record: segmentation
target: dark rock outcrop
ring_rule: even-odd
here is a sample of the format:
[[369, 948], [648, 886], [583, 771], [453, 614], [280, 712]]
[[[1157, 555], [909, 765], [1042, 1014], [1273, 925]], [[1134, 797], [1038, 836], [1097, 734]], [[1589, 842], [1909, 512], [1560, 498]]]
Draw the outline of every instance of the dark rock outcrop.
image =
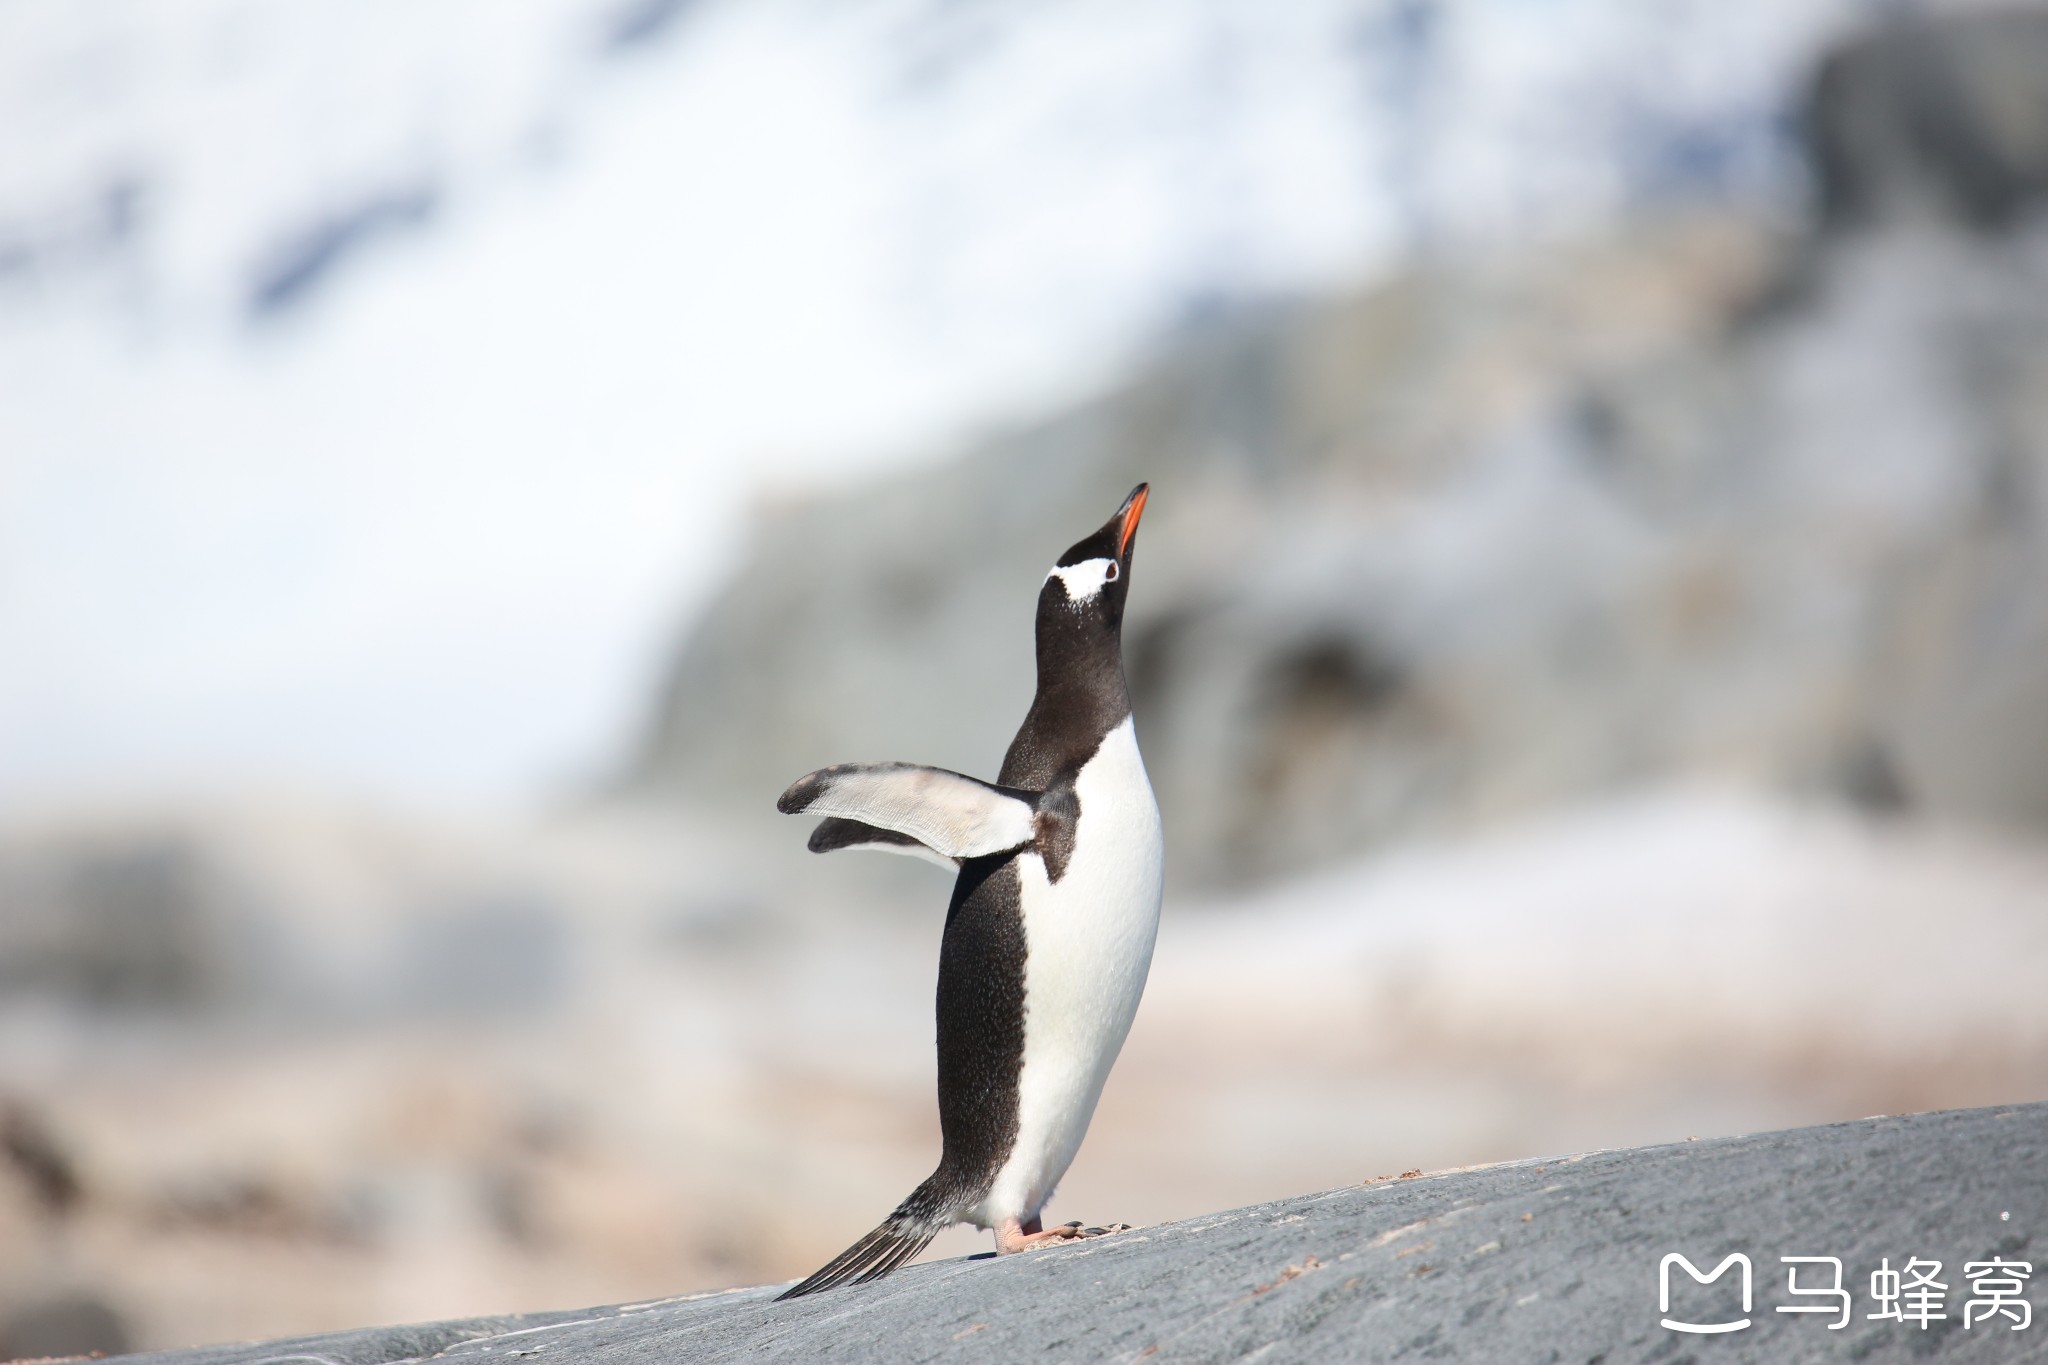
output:
[[[2047, 1324], [1987, 1314], [1970, 1263], [2035, 1262], [2048, 1212], [2048, 1104], [1877, 1119], [1763, 1135], [1543, 1160], [1367, 1184], [1011, 1258], [955, 1260], [913, 1267], [879, 1283], [779, 1304], [774, 1286], [597, 1310], [387, 1329], [140, 1357], [167, 1365], [254, 1365], [313, 1360], [362, 1365], [433, 1359], [571, 1359], [581, 1362], [1033, 1359], [1043, 1361], [1613, 1360], [1682, 1359], [1710, 1346], [1717, 1360], [2011, 1360], [2030, 1356]], [[1918, 1259], [1942, 1263], [1928, 1275], [1946, 1288], [1928, 1325], [1872, 1318], [1871, 1273]], [[1837, 1330], [1840, 1299], [1790, 1294], [1786, 1257], [1837, 1257], [1849, 1316]], [[1749, 1258], [1751, 1301], [1743, 1302], [1740, 1264], [1703, 1286], [1672, 1266], [1669, 1305], [1659, 1303], [1660, 1267], [1675, 1252], [1708, 1274], [1732, 1253]], [[1748, 1326], [1713, 1337], [1665, 1328], [1666, 1319], [1704, 1325], [1747, 1319]], [[1826, 1264], [1798, 1267], [1802, 1291], [1837, 1283]], [[2020, 1298], [2041, 1299], [2036, 1276]]]
[[1807, 116], [1823, 224], [1836, 229], [1862, 229], [1901, 218], [1934, 216], [1989, 232], [2012, 228], [2048, 195], [2048, 16], [2036, 9], [1993, 9], [1938, 21], [1911, 16], [1845, 44], [1825, 60], [1816, 77]]

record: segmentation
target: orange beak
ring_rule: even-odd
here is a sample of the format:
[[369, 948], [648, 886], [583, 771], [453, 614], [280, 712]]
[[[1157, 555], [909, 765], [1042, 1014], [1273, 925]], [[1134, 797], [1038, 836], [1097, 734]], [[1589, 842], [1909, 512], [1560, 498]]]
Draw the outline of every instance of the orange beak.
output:
[[1137, 528], [1149, 495], [1149, 484], [1140, 484], [1132, 493], [1124, 509], [1118, 554], [1120, 559], [1128, 554], [1129, 546]]

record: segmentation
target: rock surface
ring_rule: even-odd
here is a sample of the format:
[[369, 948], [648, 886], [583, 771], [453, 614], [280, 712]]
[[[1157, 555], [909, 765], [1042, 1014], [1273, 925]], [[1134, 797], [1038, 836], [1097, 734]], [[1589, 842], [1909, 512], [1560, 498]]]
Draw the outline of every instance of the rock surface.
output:
[[[588, 1361], [1039, 1359], [1049, 1361], [1397, 1360], [1402, 1358], [1604, 1360], [1688, 1357], [1706, 1342], [1725, 1360], [2013, 1360], [2037, 1351], [2046, 1323], [1962, 1319], [1971, 1293], [1966, 1262], [2036, 1259], [2032, 1236], [2048, 1219], [2048, 1104], [1883, 1118], [1755, 1136], [1559, 1158], [1370, 1183], [1002, 1260], [972, 1258], [915, 1266], [885, 1281], [782, 1304], [767, 1287], [603, 1309], [386, 1329], [137, 1357], [166, 1365], [375, 1364], [426, 1359], [570, 1359]], [[1871, 1319], [1870, 1272], [1917, 1258], [1941, 1261], [1947, 1317], [1924, 1327]], [[1784, 1256], [1839, 1257], [1851, 1320], [1776, 1311], [1825, 1301], [1788, 1294]], [[1734, 1270], [1702, 1287], [1674, 1268], [1668, 1308], [1659, 1305], [1660, 1261], [1675, 1251], [1707, 1271], [1734, 1252], [1753, 1264], [1753, 1304], [1743, 1313]], [[1747, 1316], [1750, 1326], [1713, 1339], [1662, 1327], [1671, 1318], [1709, 1324]], [[1800, 1288], [1831, 1283], [1823, 1266], [1802, 1268]]]

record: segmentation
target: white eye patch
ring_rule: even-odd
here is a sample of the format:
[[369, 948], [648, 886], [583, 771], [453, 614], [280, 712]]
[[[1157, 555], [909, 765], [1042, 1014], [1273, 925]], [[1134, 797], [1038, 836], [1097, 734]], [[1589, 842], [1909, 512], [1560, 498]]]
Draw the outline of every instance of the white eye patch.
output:
[[1058, 577], [1063, 582], [1070, 604], [1076, 606], [1082, 605], [1099, 594], [1106, 582], [1114, 580], [1120, 572], [1116, 560], [1109, 558], [1095, 558], [1071, 565], [1053, 567], [1047, 578]]

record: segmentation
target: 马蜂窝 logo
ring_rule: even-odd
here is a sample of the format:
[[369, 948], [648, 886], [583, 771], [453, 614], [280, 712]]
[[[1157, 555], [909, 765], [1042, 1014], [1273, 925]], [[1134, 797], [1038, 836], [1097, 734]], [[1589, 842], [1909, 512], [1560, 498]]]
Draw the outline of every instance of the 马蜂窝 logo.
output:
[[[1663, 1326], [1674, 1331], [1703, 1334], [1716, 1334], [1734, 1331], [1749, 1327], [1753, 1293], [1752, 1268], [1749, 1257], [1740, 1253], [1730, 1253], [1710, 1272], [1704, 1273], [1682, 1254], [1674, 1252], [1664, 1256], [1659, 1266], [1659, 1303]], [[1712, 1324], [1701, 1324], [1677, 1321], [1670, 1317], [1671, 1272], [1674, 1265], [1681, 1267], [1696, 1282], [1703, 1285], [1715, 1282], [1732, 1266], [1740, 1265], [1741, 1318]]]
[[[1659, 1304], [1662, 1326], [1676, 1332], [1717, 1335], [1749, 1328], [1753, 1300], [1753, 1266], [1747, 1254], [1728, 1253], [1707, 1272], [1682, 1253], [1666, 1253], [1659, 1265]], [[1951, 1318], [1946, 1297], [1951, 1283], [1938, 1278], [1944, 1268], [1941, 1260], [1914, 1256], [1897, 1270], [1886, 1256], [1869, 1276], [1870, 1320], [1918, 1326], [1922, 1330]], [[2032, 1309], [2024, 1294], [2033, 1265], [1993, 1255], [1987, 1260], [1965, 1262], [1962, 1273], [1967, 1285], [1961, 1325], [1965, 1331], [2002, 1325], [2017, 1332], [2031, 1326]], [[1786, 1268], [1785, 1294], [1799, 1302], [1776, 1305], [1778, 1314], [1826, 1314], [1836, 1318], [1826, 1328], [1837, 1331], [1849, 1326], [1855, 1314], [1842, 1260], [1836, 1256], [1790, 1255], [1777, 1258]], [[1722, 1280], [1732, 1267], [1740, 1267], [1740, 1277], [1730, 1277], [1721, 1294], [1731, 1301], [1739, 1287], [1740, 1315], [1703, 1323], [1671, 1318], [1673, 1267], [1681, 1268], [1697, 1286], [1710, 1286]]]

